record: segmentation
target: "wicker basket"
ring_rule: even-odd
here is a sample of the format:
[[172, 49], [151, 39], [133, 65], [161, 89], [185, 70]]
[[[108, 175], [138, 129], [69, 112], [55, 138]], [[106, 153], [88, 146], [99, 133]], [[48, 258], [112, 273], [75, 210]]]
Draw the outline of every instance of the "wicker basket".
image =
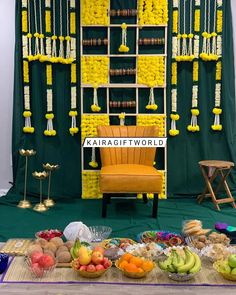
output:
[[[149, 274], [152, 270], [148, 271], [140, 272], [128, 272], [122, 269], [118, 266], [119, 264], [119, 260], [116, 260], [115, 263], [116, 268], [120, 270], [126, 277], [137, 279], [142, 278]], [[154, 266], [155, 268], [155, 263]]]
[[232, 281], [236, 281], [236, 274], [233, 274], [221, 272], [220, 267], [220, 261], [216, 261], [213, 265], [214, 269], [223, 277], [228, 280]]

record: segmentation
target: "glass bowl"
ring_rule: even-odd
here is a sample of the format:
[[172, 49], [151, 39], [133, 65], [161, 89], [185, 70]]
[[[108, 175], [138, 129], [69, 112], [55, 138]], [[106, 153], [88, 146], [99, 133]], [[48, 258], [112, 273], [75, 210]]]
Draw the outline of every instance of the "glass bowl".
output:
[[173, 280], [175, 281], [179, 281], [181, 282], [190, 280], [198, 273], [184, 274], [178, 273], [164, 272], [167, 273], [168, 277]]
[[25, 263], [28, 269], [33, 276], [37, 278], [41, 278], [46, 276], [50, 274], [55, 268], [57, 263], [56, 260], [54, 265], [48, 268], [42, 268], [36, 263], [32, 264], [31, 258], [26, 256], [25, 259]]
[[89, 229], [92, 235], [92, 242], [100, 242], [108, 238], [110, 235], [112, 231], [112, 228], [107, 226], [90, 226]]
[[48, 229], [40, 231], [35, 234], [35, 237], [38, 238], [44, 239], [48, 241], [53, 238], [56, 237], [62, 237], [63, 233], [63, 232], [57, 229]]

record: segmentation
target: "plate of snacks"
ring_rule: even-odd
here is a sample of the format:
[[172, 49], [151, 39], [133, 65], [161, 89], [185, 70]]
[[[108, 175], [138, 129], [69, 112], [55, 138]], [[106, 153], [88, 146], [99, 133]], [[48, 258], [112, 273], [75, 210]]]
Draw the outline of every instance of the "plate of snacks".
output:
[[100, 245], [104, 248], [106, 249], [115, 248], [119, 248], [125, 251], [126, 248], [131, 245], [136, 244], [136, 242], [131, 239], [127, 238], [113, 238], [111, 239], [107, 239], [102, 241]]
[[185, 242], [183, 237], [179, 234], [168, 231], [157, 231], [153, 230], [155, 231], [146, 231], [139, 234], [137, 238], [140, 243], [149, 243], [153, 242], [159, 244], [164, 247], [175, 246], [179, 245], [183, 245]]
[[158, 265], [161, 270], [167, 274], [170, 279], [177, 281], [187, 281], [191, 279], [200, 271], [201, 267], [201, 260], [198, 254], [194, 252], [188, 247], [181, 247], [183, 248], [172, 247], [172, 248], [168, 250], [168, 252], [165, 257], [158, 261]]
[[232, 254], [236, 254], [236, 248], [231, 246], [227, 246], [222, 244], [212, 244], [205, 247], [201, 250], [201, 255], [206, 258], [210, 260], [212, 262], [214, 262], [218, 260], [225, 260]]
[[138, 257], [133, 255], [130, 253], [125, 253], [125, 254], [121, 256], [119, 260], [116, 260], [115, 265], [124, 275], [130, 278], [136, 278], [134, 279], [142, 278], [149, 274], [154, 268], [155, 267], [155, 263], [151, 260], [146, 259], [142, 257]]
[[208, 235], [202, 235], [196, 236], [186, 237], [186, 243], [190, 246], [191, 246], [200, 250], [207, 246], [214, 244], [221, 244], [225, 246], [227, 246], [230, 244], [230, 240], [225, 234], [213, 232]]
[[36, 233], [35, 236], [37, 238], [41, 238], [47, 240], [49, 240], [55, 237], [62, 237], [63, 233], [63, 232], [57, 229], [45, 229], [47, 230], [43, 230]]
[[131, 253], [131, 254], [136, 256], [143, 257], [146, 259], [152, 260], [156, 260], [158, 256], [160, 256], [163, 252], [163, 248], [159, 245], [154, 242], [153, 242], [145, 244], [146, 243], [140, 243], [128, 246], [126, 249], [126, 252]]

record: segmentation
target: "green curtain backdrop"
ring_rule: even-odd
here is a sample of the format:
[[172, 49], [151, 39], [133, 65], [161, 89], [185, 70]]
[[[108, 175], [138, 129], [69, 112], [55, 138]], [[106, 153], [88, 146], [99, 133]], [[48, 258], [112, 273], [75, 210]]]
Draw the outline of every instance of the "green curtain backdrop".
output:
[[[54, 105], [56, 137], [44, 137], [43, 132], [46, 127], [46, 120], [44, 116], [46, 112], [46, 97], [45, 64], [37, 62], [32, 62], [30, 80], [32, 103], [33, 125], [36, 130], [34, 134], [26, 134], [22, 133], [23, 121], [23, 90], [21, 40], [21, 1], [16, 0], [16, 36], [15, 59], [15, 77], [12, 145], [14, 184], [13, 189], [18, 193], [23, 193], [24, 173], [24, 158], [19, 155], [19, 148], [35, 149], [38, 153], [29, 159], [29, 166], [28, 189], [29, 194], [36, 195], [39, 190], [39, 183], [30, 175], [34, 170], [43, 171], [42, 164], [47, 162], [58, 164], [62, 167], [52, 175], [52, 195], [74, 198], [79, 198], [81, 194], [81, 150], [80, 133], [73, 137], [69, 134], [70, 120], [68, 113], [70, 109], [70, 65], [53, 64], [53, 83]], [[200, 87], [199, 104], [200, 112], [199, 123], [201, 127], [201, 132], [194, 134], [187, 132], [186, 128], [190, 121], [192, 78], [192, 66], [188, 63], [181, 64], [179, 68], [178, 89], [178, 111], [181, 117], [179, 123], [180, 135], [173, 138], [168, 138], [168, 194], [196, 194], [203, 190], [203, 182], [198, 165], [198, 161], [206, 159], [218, 159], [235, 161], [236, 154], [235, 133], [235, 99], [233, 57], [232, 28], [230, 4], [230, 0], [224, 0], [223, 55], [223, 78], [222, 101], [223, 113], [222, 117], [223, 131], [215, 134], [210, 128], [213, 121], [212, 109], [214, 104], [214, 79], [215, 75], [214, 64], [200, 62]], [[171, 5], [169, 5], [169, 32], [168, 55], [168, 85], [170, 85], [171, 45], [172, 12]], [[135, 7], [136, 1], [117, 1], [113, 0], [112, 4], [114, 9]], [[77, 60], [79, 61], [79, 9], [77, 9]], [[77, 70], [78, 100], [78, 110], [80, 114], [79, 62]], [[236, 190], [236, 174], [233, 170], [230, 184], [232, 188]], [[147, 102], [148, 94], [145, 90], [140, 93], [143, 98], [143, 107]], [[134, 47], [134, 37], [131, 31], [128, 41]], [[167, 97], [167, 106], [170, 107], [170, 89], [168, 86]], [[161, 95], [157, 90], [158, 104], [162, 110]], [[118, 47], [120, 41], [116, 38], [114, 47]], [[127, 65], [131, 66], [133, 61], [126, 60]], [[91, 32], [87, 31], [85, 35], [91, 38]], [[98, 96], [103, 97], [103, 90], [99, 91]], [[88, 89], [87, 97], [91, 100], [91, 94]], [[86, 160], [90, 156], [90, 152], [85, 155]], [[104, 32], [98, 32], [102, 38]], [[163, 163], [159, 160], [160, 169]], [[80, 119], [78, 115], [78, 125], [80, 125]], [[148, 31], [146, 36], [153, 33]], [[84, 105], [89, 108], [90, 103]], [[166, 123], [170, 123], [169, 116]], [[46, 193], [46, 184], [43, 189]], [[115, 68], [117, 62], [113, 61]], [[117, 119], [114, 123], [119, 124]]]

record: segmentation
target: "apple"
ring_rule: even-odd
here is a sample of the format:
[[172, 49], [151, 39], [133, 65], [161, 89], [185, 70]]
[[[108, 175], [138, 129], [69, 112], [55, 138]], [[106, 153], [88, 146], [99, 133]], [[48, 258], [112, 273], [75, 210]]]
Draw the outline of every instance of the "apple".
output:
[[105, 269], [103, 265], [99, 264], [97, 265], [96, 266], [96, 271], [100, 271]]
[[102, 260], [103, 262], [104, 257], [102, 253], [98, 251], [94, 251], [92, 254], [91, 260], [94, 264], [98, 265], [96, 264], [101, 264]]
[[38, 262], [39, 260], [43, 255], [43, 253], [38, 251], [34, 251], [30, 256], [30, 257], [32, 264], [34, 264]]
[[233, 275], [236, 275], [236, 268], [233, 268], [231, 271], [232, 276]]
[[111, 262], [108, 260], [109, 261], [105, 261], [103, 264], [104, 268], [106, 269], [110, 267], [111, 266]]
[[33, 263], [31, 266], [31, 268], [32, 272], [36, 275], [34, 276], [41, 277], [42, 277], [44, 272], [45, 271], [41, 268], [40, 267], [38, 263]]
[[236, 254], [231, 254], [228, 258], [228, 263], [230, 267], [235, 268], [236, 268]]
[[81, 265], [83, 266], [80, 266], [79, 270], [82, 271], [87, 271], [87, 266], [85, 265]]
[[102, 263], [104, 266], [104, 263], [109, 261], [110, 260], [106, 257], [104, 257]]
[[105, 249], [104, 248], [100, 246], [96, 246], [93, 250], [94, 253], [96, 251], [101, 252], [104, 256]]
[[51, 267], [55, 264], [55, 262], [54, 258], [51, 258], [53, 257], [47, 254], [43, 254], [39, 259], [38, 262], [39, 266], [45, 269], [49, 269]]
[[96, 271], [96, 267], [92, 264], [89, 264], [87, 267], [87, 272], [95, 272]]

